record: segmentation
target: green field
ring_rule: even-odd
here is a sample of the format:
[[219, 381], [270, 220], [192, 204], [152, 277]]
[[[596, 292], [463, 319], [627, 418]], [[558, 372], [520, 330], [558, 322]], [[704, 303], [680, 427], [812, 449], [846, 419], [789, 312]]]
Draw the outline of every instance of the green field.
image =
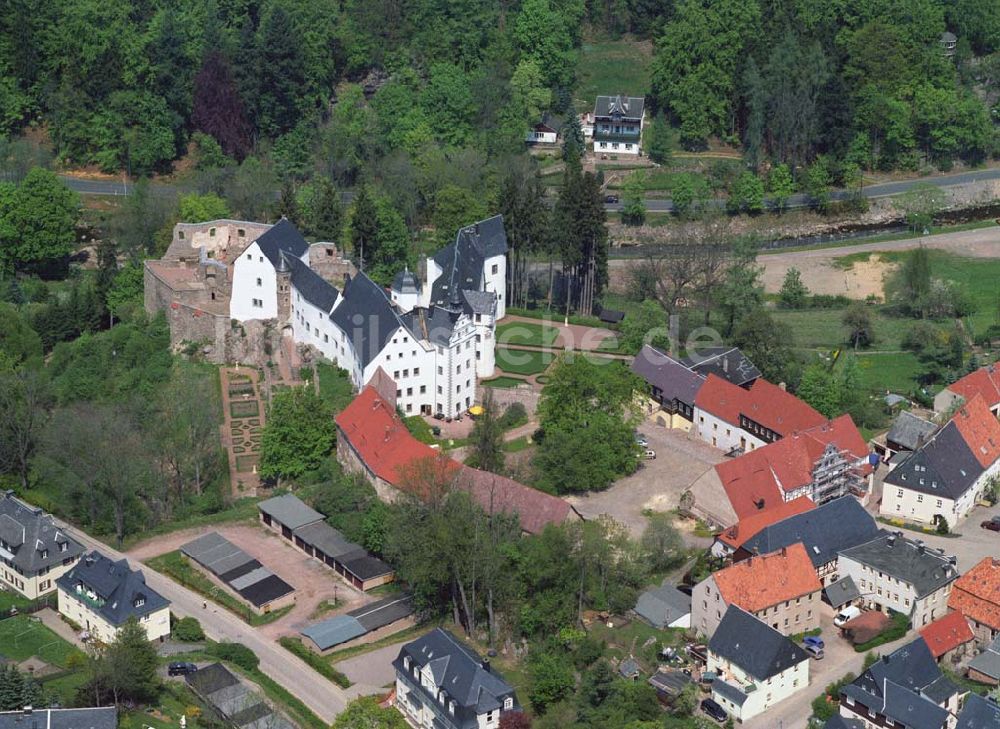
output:
[[536, 351], [507, 349], [498, 347], [496, 351], [496, 364], [502, 370], [509, 373], [525, 375], [531, 375], [541, 373], [550, 365], [554, 358], [553, 353]]
[[27, 615], [21, 615], [0, 621], [0, 652], [9, 659], [19, 662], [35, 656], [46, 662], [61, 668], [67, 668], [72, 655], [84, 657], [82, 652], [61, 638], [35, 618]]
[[[790, 326], [796, 348], [842, 349], [847, 347], [847, 331], [842, 321], [846, 309], [810, 309], [790, 311], [781, 309], [771, 312], [774, 320]], [[916, 321], [909, 318], [888, 315], [877, 307], [873, 307], [876, 342], [868, 351], [897, 351], [901, 349], [901, 341]], [[939, 326], [946, 327], [951, 326], [948, 322], [941, 322]]]
[[558, 330], [554, 326], [517, 321], [500, 324], [496, 329], [496, 340], [500, 345], [509, 344], [524, 345], [542, 347], [551, 347], [558, 336]]
[[578, 58], [577, 71], [578, 85], [576, 93], [578, 111], [592, 110], [597, 95], [626, 94], [633, 96], [642, 96], [650, 92], [650, 67], [653, 49], [651, 43], [625, 40], [592, 40], [583, 42]]

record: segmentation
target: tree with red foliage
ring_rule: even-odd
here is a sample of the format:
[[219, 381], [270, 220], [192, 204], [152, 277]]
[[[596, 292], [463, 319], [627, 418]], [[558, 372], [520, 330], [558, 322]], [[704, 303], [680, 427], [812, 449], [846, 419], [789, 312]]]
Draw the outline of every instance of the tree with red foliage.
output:
[[507, 712], [501, 715], [499, 723], [499, 729], [531, 729], [532, 722], [528, 716], [522, 712], [518, 711]]
[[237, 91], [229, 65], [224, 56], [217, 51], [210, 51], [195, 78], [192, 115], [192, 123], [194, 128], [214, 137], [227, 155], [242, 161], [250, 151], [252, 130], [247, 118], [244, 105]]

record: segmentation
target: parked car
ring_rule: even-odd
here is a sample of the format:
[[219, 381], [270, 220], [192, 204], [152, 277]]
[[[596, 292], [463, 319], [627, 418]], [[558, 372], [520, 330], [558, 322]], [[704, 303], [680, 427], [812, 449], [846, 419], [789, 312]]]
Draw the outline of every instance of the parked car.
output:
[[727, 712], [716, 702], [710, 698], [706, 698], [701, 703], [702, 711], [709, 716], [719, 722], [724, 722], [728, 717]]
[[993, 531], [1000, 531], [1000, 516], [994, 516], [992, 519], [981, 522], [981, 528]]
[[184, 676], [198, 671], [198, 667], [194, 663], [186, 662], [171, 662], [168, 667], [168, 676]]
[[823, 648], [810, 644], [806, 644], [804, 647], [805, 652], [810, 655], [813, 659], [822, 660], [824, 656], [824, 652]]
[[848, 606], [839, 612], [837, 616], [835, 617], [833, 622], [836, 627], [840, 627], [849, 621], [857, 617], [861, 614], [861, 610], [855, 606]]
[[617, 204], [619, 201], [619, 197], [616, 195], [606, 195], [604, 200], [606, 204]]
[[652, 460], [656, 458], [656, 454], [654, 450], [646, 449], [644, 455], [645, 459]]
[[635, 433], [635, 442], [640, 446], [644, 448], [648, 447], [648, 441], [646, 437], [640, 433]]
[[816, 647], [822, 650], [825, 646], [823, 639], [817, 636], [807, 636], [803, 638], [803, 644], [807, 646], [811, 645]]

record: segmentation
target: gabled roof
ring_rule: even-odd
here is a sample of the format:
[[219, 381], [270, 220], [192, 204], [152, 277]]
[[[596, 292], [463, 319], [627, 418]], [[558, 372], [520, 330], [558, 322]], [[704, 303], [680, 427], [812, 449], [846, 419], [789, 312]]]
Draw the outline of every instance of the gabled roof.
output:
[[[60, 589], [72, 596], [87, 597], [87, 608], [102, 616], [110, 625], [117, 627], [122, 625], [131, 617], [141, 618], [169, 606], [170, 602], [147, 585], [142, 571], [132, 571], [125, 559], [115, 562], [99, 552], [93, 551], [83, 558], [69, 571], [56, 581]], [[89, 598], [91, 593], [98, 599]]]
[[392, 289], [400, 293], [419, 293], [421, 289], [421, 284], [417, 276], [405, 266], [403, 271], [398, 272], [394, 278], [392, 285]]
[[0, 712], [0, 729], [76, 729], [116, 729], [118, 725], [117, 710], [113, 707], [62, 709], [51, 708], [41, 709], [33, 709], [30, 715], [26, 715], [22, 710]]
[[905, 410], [899, 413], [887, 434], [886, 439], [909, 450], [915, 450], [930, 438], [937, 429], [936, 425]]
[[696, 397], [695, 405], [710, 414], [739, 427], [740, 414], [782, 436], [786, 436], [796, 431], [802, 431], [824, 424], [827, 420], [810, 406], [787, 391], [762, 379], [755, 380], [749, 389], [744, 389], [710, 372]]
[[880, 531], [874, 519], [857, 500], [850, 496], [843, 496], [804, 513], [792, 516], [765, 528], [742, 544], [742, 550], [752, 553], [768, 553], [796, 543], [802, 543], [813, 566], [817, 568], [836, 559], [840, 551], [869, 541], [877, 536]]
[[894, 534], [885, 532], [871, 541], [841, 551], [841, 556], [868, 566], [913, 586], [918, 598], [929, 594], [955, 580], [958, 572], [946, 556], [924, 547], [913, 540]]
[[457, 232], [455, 242], [433, 254], [433, 261], [442, 269], [442, 273], [432, 284], [430, 303], [441, 306], [448, 305], [452, 300], [454, 295], [464, 290], [481, 290], [483, 285], [484, 264], [488, 258], [504, 255], [508, 249], [507, 239], [501, 214], [462, 228]]
[[260, 512], [267, 515], [292, 530], [324, 520], [324, 515], [313, 509], [293, 494], [284, 494], [259, 502], [257, 505]]
[[969, 447], [953, 419], [934, 435], [931, 439], [892, 470], [885, 478], [884, 483], [936, 496], [954, 500], [960, 498], [975, 482], [984, 470], [976, 456]]
[[761, 373], [751, 360], [737, 347], [711, 347], [699, 349], [696, 357], [689, 356], [681, 360], [684, 365], [688, 367], [694, 372], [704, 376], [714, 374], [736, 385], [745, 386], [761, 377]]
[[638, 615], [657, 628], [663, 628], [691, 613], [691, 597], [681, 592], [675, 586], [664, 583], [661, 587], [643, 592], [638, 598], [635, 611]]
[[759, 681], [765, 681], [802, 662], [809, 660], [809, 656], [802, 648], [774, 629], [739, 607], [730, 605], [708, 644], [708, 651], [731, 662]]
[[797, 514], [801, 514], [815, 508], [815, 505], [809, 497], [803, 496], [787, 502], [783, 501], [771, 507], [751, 514], [717, 535], [717, 539], [734, 549], [741, 547], [746, 541], [752, 538], [765, 528]]
[[345, 283], [340, 301], [329, 318], [345, 333], [347, 339], [353, 346], [362, 366], [365, 367], [382, 352], [387, 342], [403, 324], [383, 288], [374, 282], [362, 271]]
[[304, 299], [328, 315], [335, 306], [339, 293], [335, 287], [321, 277], [299, 258], [282, 253], [281, 259], [290, 272], [291, 283], [295, 290], [299, 292]]
[[996, 630], [1000, 630], [1000, 558], [986, 557], [954, 582], [948, 604], [949, 608], [960, 612], [967, 617]]
[[281, 252], [288, 253], [291, 257], [300, 258], [310, 247], [293, 223], [283, 218], [258, 237], [255, 241], [262, 252], [276, 269], [281, 265]]
[[939, 658], [957, 647], [973, 640], [974, 636], [970, 627], [964, 616], [961, 612], [951, 612], [930, 623], [919, 631], [935, 658]]
[[84, 550], [83, 546], [68, 535], [66, 531], [56, 525], [53, 516], [15, 497], [12, 491], [0, 492], [0, 540], [6, 544], [6, 548], [0, 547], [0, 554], [28, 575], [35, 575], [39, 570], [61, 564], [64, 560], [78, 557]]
[[631, 367], [632, 371], [653, 387], [660, 391], [664, 400], [677, 400], [688, 405], [693, 405], [698, 391], [704, 382], [705, 378], [669, 355], [649, 345], [644, 345], [633, 361]]
[[595, 117], [607, 117], [617, 114], [625, 118], [638, 120], [643, 116], [644, 102], [644, 97], [633, 97], [621, 95], [613, 96], [597, 96], [594, 112]]
[[969, 401], [977, 394], [981, 396], [988, 407], [992, 408], [1000, 404], [1000, 369], [992, 364], [974, 371], [945, 388]]
[[822, 586], [802, 544], [795, 544], [779, 551], [750, 558], [715, 572], [709, 579], [714, 579], [720, 593], [727, 604], [739, 606], [745, 610], [754, 613], [779, 603], [818, 591]]
[[992, 465], [1000, 456], [1000, 423], [987, 406], [981, 395], [977, 394], [963, 404], [953, 416], [951, 422], [954, 423], [973, 455], [984, 469]]
[[823, 729], [865, 729], [864, 723], [860, 719], [846, 718], [838, 714], [834, 714], [824, 725]]
[[970, 692], [967, 696], [962, 710], [959, 714], [955, 729], [994, 729], [1000, 726], [1000, 704], [993, 700]]
[[984, 650], [973, 658], [969, 663], [969, 668], [973, 669], [990, 677], [1000, 680], [1000, 634], [986, 646]]
[[[447, 630], [436, 628], [424, 636], [404, 645], [393, 663], [398, 675], [408, 676], [410, 682], [423, 689], [423, 684], [414, 680], [412, 669], [414, 665], [430, 670], [437, 688], [444, 690], [446, 700], [454, 700], [457, 704], [455, 714], [459, 727], [476, 726], [475, 718], [481, 714], [502, 709], [504, 699], [510, 697], [515, 699], [515, 708], [517, 703], [513, 688], [491, 667]], [[412, 668], [406, 669], [404, 661], [408, 657]], [[437, 702], [439, 696], [428, 694], [433, 702]]]
[[824, 588], [824, 593], [832, 607], [836, 610], [842, 606], [861, 597], [860, 593], [851, 576], [845, 576], [830, 584]]

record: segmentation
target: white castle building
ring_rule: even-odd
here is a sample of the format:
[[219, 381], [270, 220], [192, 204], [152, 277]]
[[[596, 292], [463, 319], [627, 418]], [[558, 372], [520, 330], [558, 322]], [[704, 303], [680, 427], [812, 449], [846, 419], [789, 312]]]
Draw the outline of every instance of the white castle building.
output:
[[232, 260], [229, 316], [237, 321], [277, 319], [282, 326], [290, 327], [295, 343], [310, 345], [328, 359], [349, 372], [355, 386], [361, 390], [380, 366], [396, 380], [398, 406], [406, 413], [455, 415], [474, 404], [477, 378], [492, 377], [495, 368], [494, 335], [496, 321], [504, 316], [507, 242], [501, 215], [458, 230], [455, 242], [426, 259], [426, 280], [422, 281], [406, 268], [398, 274], [388, 292], [361, 272], [348, 279], [341, 290], [310, 268], [310, 246], [291, 222], [283, 219], [255, 238]]

